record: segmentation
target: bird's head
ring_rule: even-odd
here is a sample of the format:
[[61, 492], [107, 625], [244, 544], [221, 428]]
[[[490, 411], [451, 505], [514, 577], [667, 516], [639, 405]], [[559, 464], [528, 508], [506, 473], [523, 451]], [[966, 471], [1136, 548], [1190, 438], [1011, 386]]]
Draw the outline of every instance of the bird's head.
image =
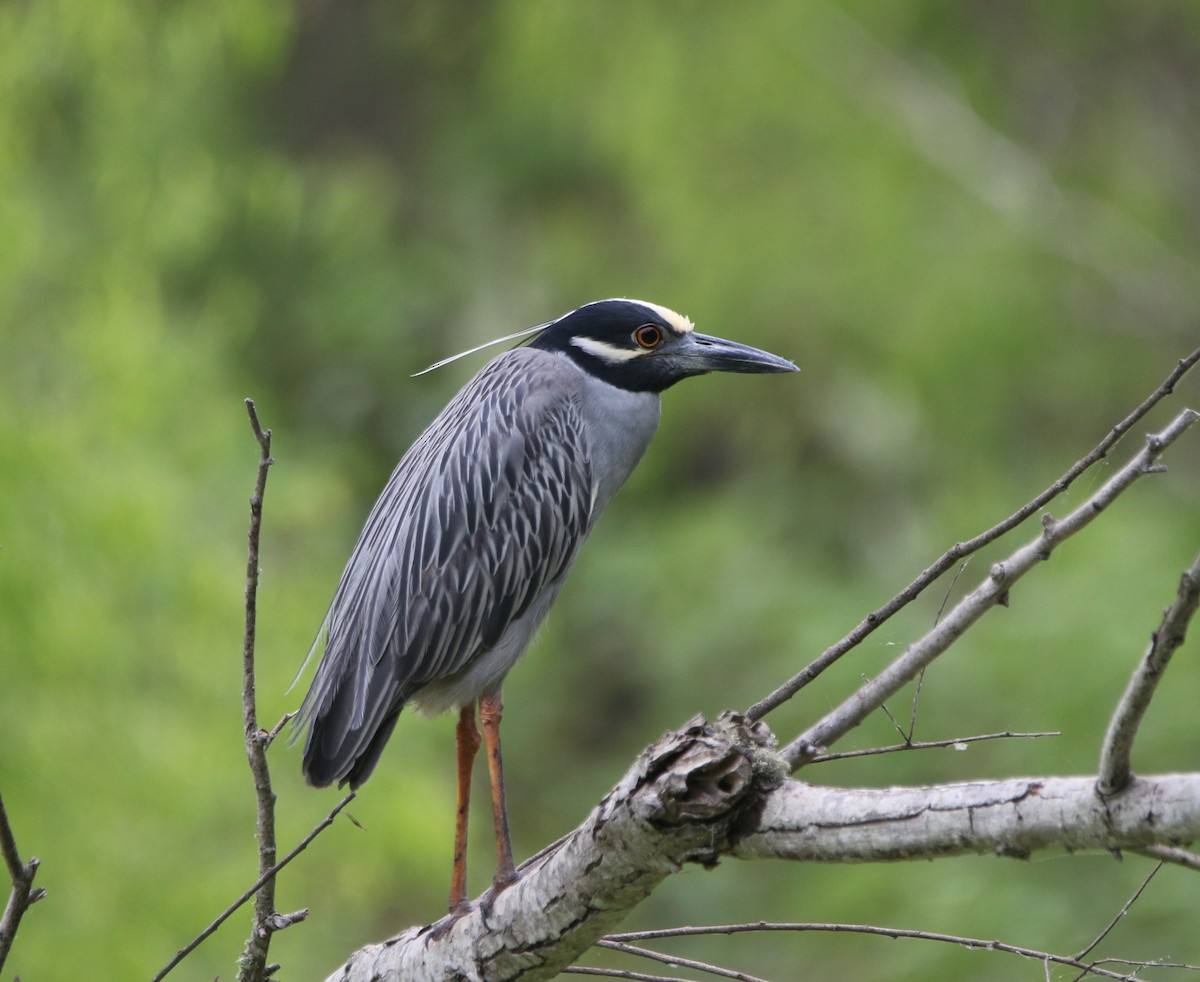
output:
[[690, 320], [674, 311], [652, 303], [619, 298], [588, 303], [548, 324], [529, 346], [564, 353], [589, 373], [617, 387], [633, 391], [660, 392], [684, 378], [713, 372], [772, 373], [799, 371], [793, 362], [757, 348], [696, 332]]

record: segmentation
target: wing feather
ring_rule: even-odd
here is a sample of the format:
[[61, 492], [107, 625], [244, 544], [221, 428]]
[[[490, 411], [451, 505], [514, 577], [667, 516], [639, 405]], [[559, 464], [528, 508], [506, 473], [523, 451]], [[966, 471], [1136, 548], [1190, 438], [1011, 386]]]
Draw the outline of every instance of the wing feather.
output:
[[593, 480], [580, 403], [580, 374], [568, 360], [536, 349], [516, 349], [492, 361], [453, 399], [400, 461], [371, 512], [338, 586], [327, 620], [326, 650], [298, 717], [310, 727], [304, 755], [304, 770], [311, 783], [362, 782], [369, 774], [403, 704], [423, 686], [459, 674], [497, 645], [509, 626], [565, 575], [590, 527]]

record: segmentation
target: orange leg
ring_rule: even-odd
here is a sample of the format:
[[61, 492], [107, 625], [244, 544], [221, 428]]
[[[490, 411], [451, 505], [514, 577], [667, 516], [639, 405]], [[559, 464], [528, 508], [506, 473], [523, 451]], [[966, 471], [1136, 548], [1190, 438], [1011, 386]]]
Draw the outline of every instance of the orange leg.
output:
[[496, 890], [504, 889], [517, 879], [512, 854], [506, 805], [499, 730], [503, 709], [501, 694], [498, 690], [480, 698], [479, 703], [491, 785], [493, 811], [498, 857], [498, 864], [494, 884]]
[[456, 731], [457, 765], [457, 806], [452, 881], [449, 902], [450, 914], [465, 912], [469, 907], [467, 896], [467, 837], [470, 793], [473, 762], [480, 745], [480, 736], [475, 724], [475, 706], [473, 702], [462, 707]]

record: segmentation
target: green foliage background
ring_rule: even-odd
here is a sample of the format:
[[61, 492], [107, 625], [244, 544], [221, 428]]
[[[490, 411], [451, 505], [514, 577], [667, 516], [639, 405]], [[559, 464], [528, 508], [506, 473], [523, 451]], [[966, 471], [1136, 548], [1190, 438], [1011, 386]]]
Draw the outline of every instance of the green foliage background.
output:
[[[706, 378], [669, 392], [659, 439], [596, 533], [540, 640], [508, 683], [506, 732], [517, 852], [524, 857], [576, 824], [644, 744], [692, 714], [751, 704], [890, 596], [948, 545], [991, 524], [1054, 479], [1164, 376], [1200, 337], [1200, 6], [1186, 2], [761, 2], [757, 4], [369, 2], [48, 0], [0, 5], [0, 785], [22, 849], [40, 855], [47, 899], [28, 914], [5, 977], [146, 979], [254, 878], [253, 805], [238, 704], [245, 527], [257, 451], [240, 400], [253, 395], [276, 443], [267, 499], [259, 627], [261, 718], [273, 722], [300, 697], [288, 692], [367, 509], [398, 456], [480, 359], [412, 381], [409, 374], [441, 356], [607, 295], [645, 297], [689, 313], [702, 329], [777, 350], [804, 366], [798, 378]], [[1018, 590], [925, 678], [917, 736], [925, 739], [1002, 729], [1061, 729], [1063, 737], [825, 767], [805, 777], [847, 785], [1092, 771], [1108, 712], [1200, 538], [1195, 436], [1171, 453], [1169, 474], [1145, 483]], [[629, 922], [630, 927], [763, 919], [873, 922], [982, 936], [1068, 953], [1084, 947], [1147, 873], [1146, 861], [1102, 856], [1020, 863], [984, 858], [867, 868], [725, 865], [675, 876]], [[452, 722], [403, 719], [376, 778], [340, 822], [282, 879], [279, 906], [313, 913], [274, 942], [284, 979], [323, 978], [353, 947], [439, 915], [448, 881], [452, 808]], [[679, 950], [776, 979], [1041, 979], [1041, 967], [933, 945], [810, 935], [688, 943]], [[771, 720], [788, 737], [880, 666], [986, 569], [997, 549], [968, 566]], [[1167, 869], [1104, 946], [1108, 953], [1199, 962], [1196, 877]], [[1200, 763], [1195, 642], [1179, 657], [1137, 749], [1140, 770], [1195, 769]], [[295, 747], [272, 750], [283, 845], [300, 838], [338, 798], [302, 787]], [[181, 979], [232, 978], [249, 917], [240, 913], [175, 973]], [[482, 890], [493, 868], [486, 822], [476, 825], [472, 887]], [[876, 718], [846, 745], [891, 742], [890, 724]], [[1200, 395], [1191, 381], [1150, 426]], [[1056, 510], [1074, 505], [1100, 478], [1087, 477]]]

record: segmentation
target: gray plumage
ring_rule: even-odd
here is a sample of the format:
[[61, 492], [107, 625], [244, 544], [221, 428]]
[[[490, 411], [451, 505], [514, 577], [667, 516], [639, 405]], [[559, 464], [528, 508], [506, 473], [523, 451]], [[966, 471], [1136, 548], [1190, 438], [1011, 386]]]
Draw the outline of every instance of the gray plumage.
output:
[[753, 373], [795, 371], [794, 364], [767, 352], [696, 333], [687, 319], [655, 304], [615, 299], [586, 305], [548, 325], [528, 346], [507, 352], [490, 362], [459, 392], [403, 456], [371, 512], [339, 584], [322, 630], [327, 646], [296, 723], [309, 726], [302, 764], [308, 781], [320, 787], [336, 781], [358, 787], [370, 776], [405, 704], [430, 715], [494, 695], [540, 624], [598, 516], [641, 458], [659, 423], [661, 391], [683, 378], [712, 371]]
[[[321, 786], [337, 781], [357, 786], [368, 778], [404, 704], [431, 715], [468, 702], [499, 683], [531, 639], [601, 510], [640, 459], [658, 424], [660, 399], [655, 393], [595, 392], [600, 383], [561, 354], [521, 347], [492, 361], [449, 403], [398, 464], [368, 519], [337, 590], [325, 626], [327, 652], [299, 714], [313, 724], [303, 757], [309, 782]], [[640, 411], [595, 410], [613, 398]], [[631, 417], [638, 424], [633, 434], [624, 423]]]

